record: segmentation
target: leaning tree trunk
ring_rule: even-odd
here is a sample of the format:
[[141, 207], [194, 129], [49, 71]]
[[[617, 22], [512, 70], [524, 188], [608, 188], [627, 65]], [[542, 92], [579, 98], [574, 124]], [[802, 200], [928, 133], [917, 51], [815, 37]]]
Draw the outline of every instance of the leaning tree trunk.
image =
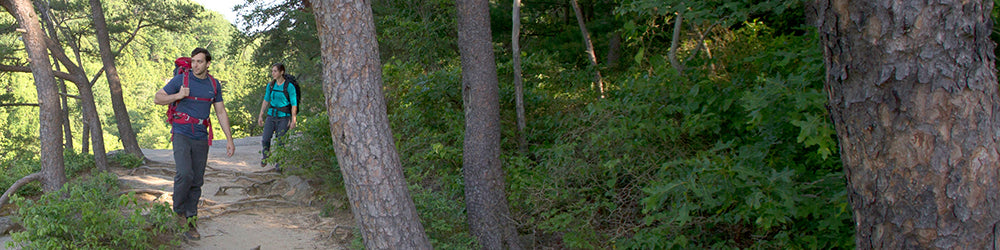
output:
[[[52, 55], [58, 61], [64, 65], [70, 73], [68, 79], [76, 85], [79, 93], [81, 109], [84, 119], [84, 126], [82, 130], [84, 134], [81, 144], [83, 153], [89, 152], [89, 146], [92, 145], [95, 164], [99, 170], [106, 171], [108, 170], [107, 158], [103, 138], [103, 133], [99, 116], [96, 110], [96, 106], [91, 84], [87, 80], [86, 72], [78, 65], [82, 65], [82, 57], [77, 53], [77, 62], [75, 65], [65, 53], [62, 47], [58, 42], [57, 37], [52, 37], [54, 38], [46, 39], [45, 43]], [[54, 27], [53, 22], [49, 16], [42, 16], [44, 22], [50, 27]]]
[[100, 52], [110, 89], [110, 94], [112, 101], [112, 105], [117, 123], [120, 138], [126, 152], [142, 159], [145, 158], [137, 142], [136, 135], [131, 125], [130, 118], [122, 96], [122, 89], [114, 58], [110, 44], [109, 34], [104, 16], [103, 8], [99, 0], [90, 0]]
[[599, 70], [594, 47], [590, 36], [585, 24], [583, 15], [578, 3], [577, 0], [570, 0], [572, 6], [576, 15], [576, 18], [582, 34], [584, 44], [586, 45], [588, 58], [595, 73], [595, 84], [598, 90], [601, 99], [605, 98], [604, 90], [604, 86], [601, 74]]
[[382, 75], [371, 7], [363, 1], [328, 0], [312, 2], [322, 49], [324, 89], [332, 138], [338, 162], [344, 178], [345, 188], [367, 249], [431, 249], [430, 243], [421, 224], [407, 186], [388, 120], [382, 86]]
[[466, 123], [463, 150], [463, 176], [465, 187], [466, 208], [471, 232], [479, 240], [479, 244], [485, 249], [520, 249], [517, 232], [513, 225], [505, 193], [505, 175], [501, 167], [500, 154], [499, 84], [490, 28], [489, 5], [488, 0], [456, 0], [456, 7], [458, 18], [458, 45], [461, 59], [462, 75], [462, 90]]
[[33, 7], [29, 0], [10, 0], [3, 4], [4, 8], [14, 16], [21, 28], [25, 30], [22, 39], [25, 44], [25, 48], [31, 61], [30, 65], [38, 94], [39, 110], [39, 117], [40, 157], [43, 191], [50, 192], [59, 190], [66, 181], [65, 171], [63, 158], [60, 113], [60, 103], [55, 79], [47, 53], [44, 35]]
[[520, 12], [521, 0], [513, 0], [512, 23], [513, 23], [512, 32], [512, 46], [515, 93], [515, 106], [517, 118], [517, 137], [519, 151], [525, 155], [528, 151], [525, 132], [526, 128], [526, 121], [523, 98], [523, 82], [521, 62], [521, 50], [519, 45], [520, 29], [521, 24], [520, 19]]
[[1000, 106], [995, 69], [994, 44], [990, 39], [992, 1], [907, 1], [877, 0], [873, 1], [815, 1], [810, 13], [818, 26], [825, 54], [828, 106], [839, 138], [841, 155], [847, 179], [849, 200], [852, 205], [856, 222], [856, 248], [861, 249], [997, 249], [1000, 217], [1000, 186], [997, 169], [1000, 164], [997, 136], [1000, 130]]
[[[60, 79], [57, 80], [60, 92], [61, 104], [61, 119], [63, 127], [64, 146], [65, 150], [73, 151], [74, 147], [71, 125], [69, 118], [69, 108], [67, 87], [64, 80]], [[42, 20], [50, 20], [51, 11], [48, 1], [41, 1], [36, 2], [38, 11], [41, 16]], [[58, 32], [51, 22], [46, 22], [44, 27], [48, 32], [49, 37], [58, 37]], [[55, 72], [59, 72], [60, 68], [60, 64], [54, 63]], [[56, 60], [54, 56], [52, 56], [52, 60]]]

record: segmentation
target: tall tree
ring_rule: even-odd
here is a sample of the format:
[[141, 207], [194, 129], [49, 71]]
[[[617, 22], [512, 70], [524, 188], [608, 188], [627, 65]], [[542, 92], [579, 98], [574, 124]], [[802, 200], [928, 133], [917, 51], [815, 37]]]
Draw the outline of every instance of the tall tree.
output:
[[31, 71], [34, 78], [38, 95], [40, 124], [39, 133], [41, 149], [40, 155], [41, 171], [41, 178], [44, 191], [51, 192], [60, 189], [66, 181], [65, 171], [62, 153], [60, 110], [60, 104], [55, 79], [47, 53], [45, 39], [34, 8], [28, 0], [3, 0], [3, 7], [13, 15], [24, 31], [22, 37], [30, 62]]
[[463, 149], [463, 177], [465, 184], [466, 207], [471, 234], [475, 235], [484, 249], [520, 249], [518, 237], [511, 218], [505, 193], [505, 182], [500, 160], [500, 152], [499, 85], [490, 27], [489, 4], [488, 0], [456, 0], [456, 6], [458, 17], [458, 42], [461, 61], [463, 102], [466, 122]]
[[333, 144], [341, 170], [353, 213], [359, 225], [367, 249], [431, 249], [430, 244], [419, 219], [407, 186], [388, 120], [385, 99], [382, 89], [382, 73], [371, 7], [364, 1], [327, 0], [312, 2], [321, 45], [323, 68], [323, 84]]
[[574, 10], [580, 28], [584, 43], [587, 49], [586, 53], [587, 53], [589, 61], [595, 73], [595, 85], [598, 90], [601, 99], [605, 98], [603, 80], [599, 69], [594, 47], [589, 33], [584, 20], [583, 14], [578, 4], [577, 0], [570, 0], [572, 6]]
[[819, 29], [827, 70], [825, 87], [829, 93], [829, 108], [840, 142], [841, 155], [847, 179], [849, 200], [853, 207], [856, 223], [856, 243], [858, 249], [901, 248], [996, 249], [999, 242], [997, 224], [1000, 220], [1000, 187], [997, 168], [1000, 163], [997, 134], [1000, 127], [1000, 100], [998, 94], [993, 42], [990, 38], [992, 1], [908, 1], [877, 0], [873, 1], [814, 1], [810, 13]]
[[109, 34], [105, 20], [103, 8], [99, 0], [90, 0], [91, 10], [92, 8], [94, 22], [101, 58], [103, 63], [110, 89], [110, 95], [119, 133], [119, 136], [126, 152], [144, 159], [143, 154], [138, 144], [134, 130], [132, 128], [130, 119], [122, 94], [122, 89], [113, 53], [110, 44]]
[[519, 42], [521, 25], [520, 18], [520, 14], [521, 0], [513, 0], [512, 21], [513, 25], [512, 30], [512, 45], [514, 79], [515, 91], [515, 106], [517, 118], [518, 140], [518, 145], [520, 153], [527, 153], [527, 143], [525, 134], [526, 124], [526, 120], [523, 99], [523, 82], [521, 62], [521, 51]]
[[[71, 125], [69, 118], [69, 107], [67, 87], [64, 80], [60, 79], [57, 79], [60, 92], [62, 112], [61, 112], [63, 127], [63, 136], [65, 141], [64, 146], [66, 150], [72, 151], [74, 147]], [[49, 5], [49, 1], [39, 1], [35, 2], [37, 6], [38, 12], [44, 21], [50, 18], [51, 13]], [[57, 37], [57, 30], [52, 27], [46, 27], [50, 37]], [[60, 65], [56, 63], [52, 65], [55, 67], [55, 71], [60, 71]], [[53, 56], [52, 60], [56, 60]]]

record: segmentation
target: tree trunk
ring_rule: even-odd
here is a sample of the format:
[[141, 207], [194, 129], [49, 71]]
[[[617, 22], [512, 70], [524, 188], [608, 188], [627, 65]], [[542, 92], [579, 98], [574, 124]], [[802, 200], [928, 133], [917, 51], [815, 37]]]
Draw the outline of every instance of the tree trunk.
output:
[[[86, 119], [84, 119], [85, 121], [82, 126], [81, 131], [82, 136], [81, 137], [81, 154], [88, 154], [90, 151], [90, 129], [89, 125], [86, 121]], [[80, 102], [81, 106], [82, 104], [82, 99]]]
[[604, 91], [604, 87], [602, 78], [601, 74], [599, 70], [595, 52], [588, 30], [585, 25], [584, 18], [578, 3], [577, 0], [570, 0], [572, 6], [576, 15], [576, 18], [582, 34], [584, 43], [586, 45], [588, 58], [595, 73], [595, 83], [599, 93], [601, 99], [605, 98]]
[[[62, 107], [61, 114], [61, 118], [63, 126], [63, 136], [65, 141], [64, 146], [66, 150], [72, 151], [74, 148], [73, 138], [69, 116], [69, 111], [68, 94], [65, 81], [61, 79], [57, 79], [60, 91], [65, 94], [60, 95]], [[50, 20], [51, 11], [48, 1], [36, 1], [38, 11], [41, 15], [42, 20]], [[51, 22], [46, 22], [43, 28], [47, 29], [48, 33], [50, 37], [58, 37], [58, 32], [52, 24]], [[60, 70], [60, 63], [53, 63], [57, 77]], [[54, 56], [53, 56], [52, 60], [56, 60]]]
[[1000, 163], [997, 138], [1000, 115], [993, 43], [990, 39], [992, 1], [877, 1], [815, 1], [809, 13], [818, 27], [825, 54], [826, 86], [829, 96], [828, 106], [839, 138], [841, 155], [847, 179], [849, 200], [852, 205], [856, 222], [856, 248], [861, 249], [997, 249], [1000, 215], [1000, 192], [997, 168]]
[[[91, 84], [87, 80], [86, 74], [82, 68], [76, 65], [81, 65], [81, 57], [79, 51], [76, 51], [77, 60], [77, 64], [74, 64], [65, 53], [58, 41], [54, 38], [46, 40], [46, 44], [49, 50], [56, 59], [65, 66], [72, 76], [71, 80], [78, 88], [81, 103], [80, 104], [84, 119], [84, 126], [83, 133], [90, 131], [90, 142], [93, 147], [93, 153], [96, 165], [99, 170], [106, 171], [108, 170], [107, 158], [103, 138], [103, 133], [99, 116], [96, 110], [96, 106]], [[85, 135], [81, 143], [84, 144], [82, 152], [86, 153], [89, 149], [86, 144], [88, 144], [87, 135]], [[52, 21], [43, 17], [43, 21], [48, 23]]]
[[90, 0], [90, 4], [92, 9], [96, 33], [102, 60], [109, 85], [113, 108], [121, 141], [126, 152], [142, 159], [145, 158], [137, 142], [136, 135], [132, 128], [129, 115], [122, 96], [122, 89], [119, 76], [117, 70], [113, 53], [111, 49], [109, 35], [105, 21], [103, 9], [100, 0]]
[[500, 154], [499, 85], [490, 29], [489, 4], [488, 0], [456, 0], [456, 7], [458, 18], [458, 45], [461, 59], [462, 75], [462, 89], [466, 123], [463, 150], [463, 174], [465, 189], [466, 206], [471, 233], [479, 240], [480, 246], [486, 249], [521, 249], [506, 200], [504, 173], [501, 167]]
[[668, 57], [671, 63], [671, 64], [678, 74], [683, 74], [683, 65], [678, 61], [677, 56], [677, 52], [679, 45], [680, 33], [681, 35], [682, 21], [683, 19], [681, 13], [675, 13], [675, 17], [670, 50], [668, 54]]
[[523, 155], [528, 153], [525, 131], [526, 127], [526, 122], [523, 98], [523, 84], [520, 49], [519, 43], [520, 31], [520, 12], [521, 0], [513, 0], [512, 23], [513, 21], [512, 34], [512, 43], [513, 63], [516, 109], [517, 119], [518, 139], [517, 137], [519, 150]]
[[324, 86], [332, 139], [353, 213], [358, 223], [367, 249], [427, 249], [431, 248], [409, 192], [388, 120], [382, 85], [381, 67], [371, 7], [364, 1], [329, 0], [312, 2], [322, 49]]
[[66, 181], [63, 157], [60, 114], [60, 103], [55, 79], [47, 53], [45, 39], [34, 8], [28, 0], [10, 0], [4, 4], [5, 9], [12, 14], [20, 25], [25, 31], [21, 37], [30, 60], [30, 65], [38, 94], [39, 110], [40, 163], [41, 167], [43, 191], [50, 192], [59, 190]]
[[[73, 137], [72, 133], [71, 124], [69, 118], [69, 114], [68, 91], [66, 86], [65, 81], [60, 79], [58, 81], [59, 87], [61, 92], [66, 94], [61, 95], [61, 100], [62, 108], [61, 113], [63, 125], [63, 130], [65, 142], [65, 148], [68, 150], [73, 151], [74, 147]], [[59, 67], [56, 63], [56, 70], [58, 71]]]
[[614, 68], [618, 66], [618, 62], [620, 58], [621, 54], [621, 34], [618, 32], [613, 32], [608, 35], [609, 36], [608, 51], [606, 57], [606, 63], [608, 68]]

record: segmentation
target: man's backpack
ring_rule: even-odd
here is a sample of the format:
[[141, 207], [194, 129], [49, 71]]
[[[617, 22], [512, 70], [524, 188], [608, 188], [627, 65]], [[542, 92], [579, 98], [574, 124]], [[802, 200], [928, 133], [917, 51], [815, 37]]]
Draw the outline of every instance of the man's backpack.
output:
[[[178, 123], [179, 124], [202, 124], [208, 128], [209, 146], [213, 138], [213, 132], [210, 119], [200, 119], [194, 118], [185, 113], [177, 111], [177, 106], [180, 100], [168, 104], [168, 109], [166, 113], [168, 124]], [[175, 62], [174, 76], [183, 74], [183, 87], [189, 87], [189, 79], [191, 72], [191, 57], [179, 57]], [[210, 103], [214, 103], [214, 97], [218, 91], [219, 81], [209, 74], [208, 75], [209, 79], [213, 86], [212, 98], [204, 98], [196, 97], [189, 95], [184, 98], [198, 101], [205, 101]]]
[[[296, 102], [300, 111], [302, 106], [301, 99], [302, 94], [301, 89], [294, 76], [289, 74], [284, 74], [285, 82], [290, 84], [295, 89], [296, 95]], [[274, 87], [276, 83], [274, 80], [268, 83], [266, 91], [269, 92], [281, 92], [286, 96], [286, 100], [290, 100], [290, 95], [286, 86], [283, 90], [275, 90]], [[289, 104], [288, 106], [276, 107], [272, 106], [273, 109], [284, 112], [284, 113], [291, 114], [291, 105]]]

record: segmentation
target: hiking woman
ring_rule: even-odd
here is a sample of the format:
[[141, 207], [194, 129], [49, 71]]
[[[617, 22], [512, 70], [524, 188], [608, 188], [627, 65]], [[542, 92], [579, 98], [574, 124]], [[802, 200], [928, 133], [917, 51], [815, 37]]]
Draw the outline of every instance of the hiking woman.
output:
[[[288, 130], [295, 128], [297, 121], [296, 119], [298, 104], [296, 88], [289, 84], [288, 78], [285, 73], [285, 66], [280, 63], [275, 63], [270, 68], [272, 81], [268, 83], [265, 90], [265, 94], [258, 117], [258, 125], [264, 126], [262, 138], [262, 156], [261, 167], [266, 167], [266, 159], [268, 158], [272, 137], [278, 138], [278, 146], [284, 145], [281, 140]], [[274, 170], [281, 172], [280, 166], [276, 164]]]

